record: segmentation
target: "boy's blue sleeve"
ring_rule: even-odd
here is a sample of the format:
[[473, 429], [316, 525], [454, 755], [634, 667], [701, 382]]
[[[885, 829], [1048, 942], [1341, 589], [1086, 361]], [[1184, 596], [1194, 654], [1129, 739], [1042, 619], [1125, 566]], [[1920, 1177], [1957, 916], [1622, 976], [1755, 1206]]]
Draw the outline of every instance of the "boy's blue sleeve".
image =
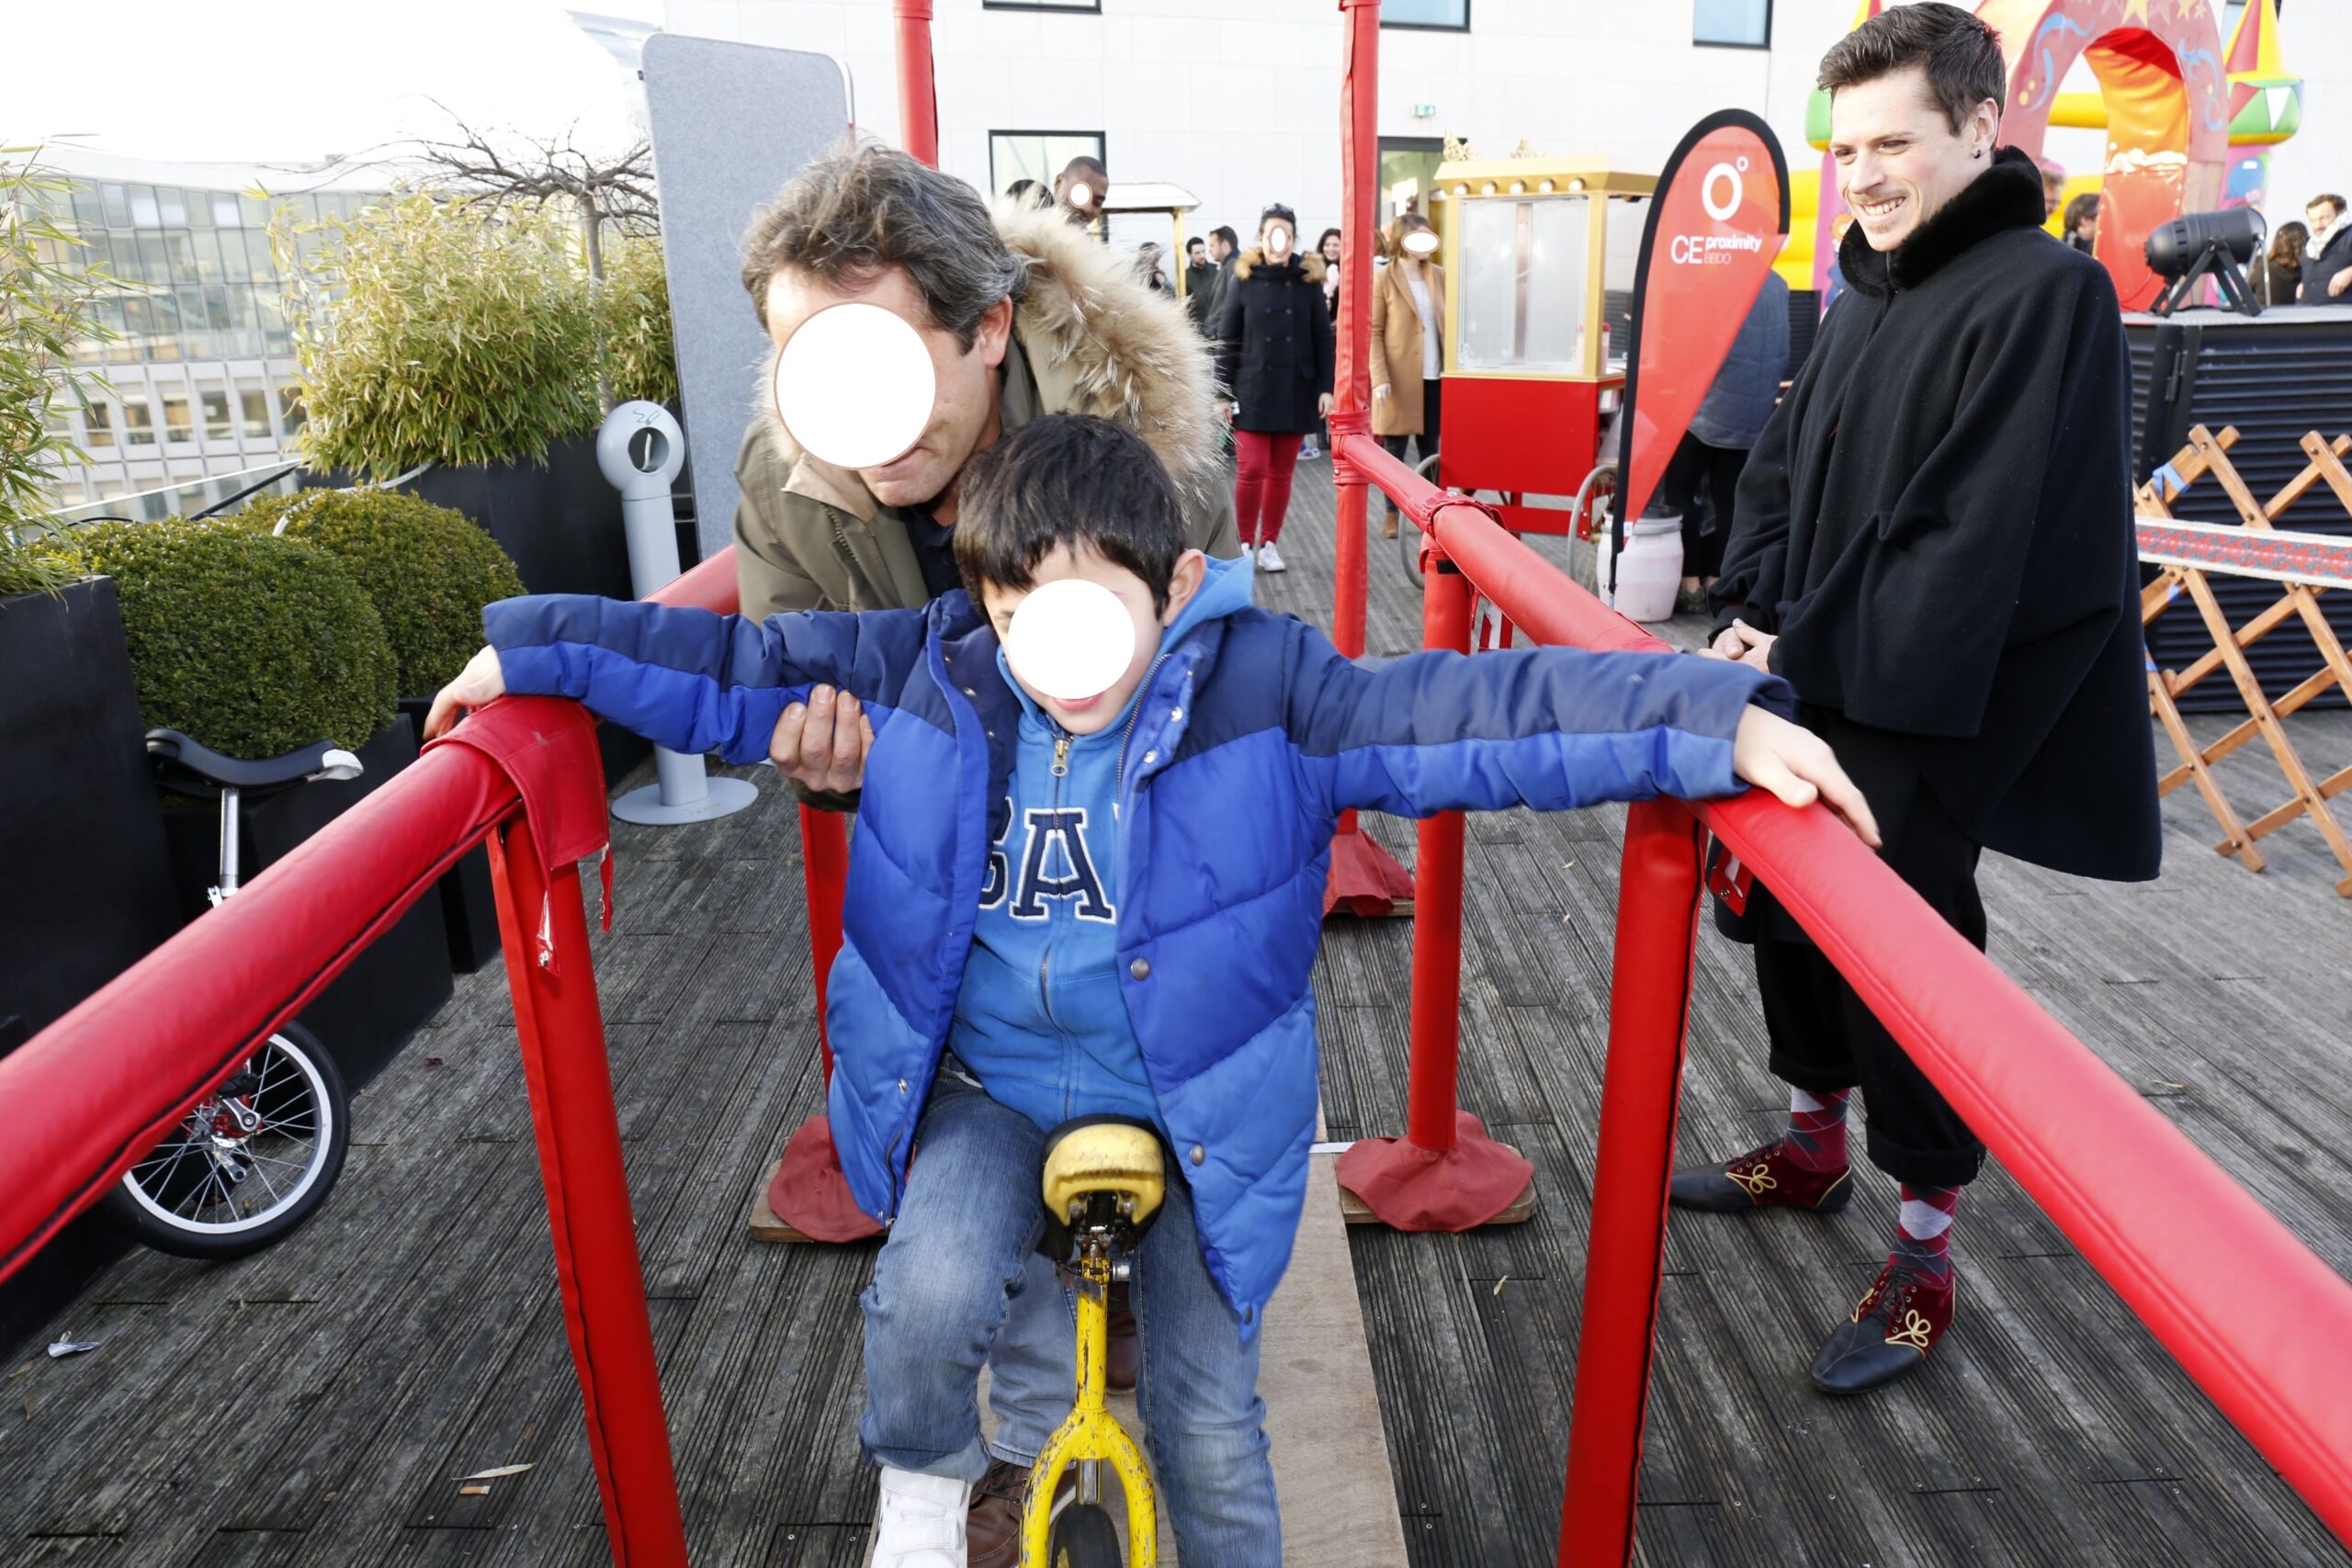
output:
[[1288, 724], [1308, 791], [1329, 814], [1354, 807], [1419, 818], [1444, 810], [1563, 809], [1661, 795], [1701, 799], [1735, 794], [1743, 787], [1733, 773], [1733, 742], [1741, 716], [1752, 701], [1792, 717], [1794, 694], [1782, 679], [1729, 661], [1648, 653], [1595, 653], [1566, 649], [1478, 653], [1423, 652], [1373, 669], [1341, 657], [1319, 634], [1306, 629], [1291, 685]]
[[505, 600], [484, 607], [483, 626], [510, 693], [564, 696], [671, 750], [691, 755], [717, 751], [730, 764], [763, 761], [778, 716], [816, 684], [830, 684], [858, 696], [877, 729], [923, 648], [923, 617], [921, 610], [881, 611], [864, 615], [805, 612], [773, 616], [764, 623], [698, 609], [582, 595], [543, 595]]

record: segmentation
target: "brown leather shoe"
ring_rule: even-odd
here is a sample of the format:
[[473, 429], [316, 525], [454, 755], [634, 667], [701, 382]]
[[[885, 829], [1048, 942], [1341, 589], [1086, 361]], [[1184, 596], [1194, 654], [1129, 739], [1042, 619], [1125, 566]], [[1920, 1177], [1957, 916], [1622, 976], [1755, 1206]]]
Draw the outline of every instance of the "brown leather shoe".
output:
[[1385, 539], [1394, 539], [1398, 536], [1399, 527], [1399, 515], [1396, 512], [1391, 511], [1385, 513], [1381, 536]]
[[1105, 1371], [1107, 1386], [1114, 1391], [1128, 1391], [1136, 1387], [1141, 1369], [1141, 1353], [1135, 1318], [1128, 1303], [1127, 1286], [1124, 1281], [1111, 1284], [1108, 1298], [1108, 1332]]
[[987, 1473], [972, 1491], [967, 1512], [967, 1561], [970, 1568], [1017, 1568], [1022, 1553], [1022, 1515], [1031, 1471], [993, 1458]]

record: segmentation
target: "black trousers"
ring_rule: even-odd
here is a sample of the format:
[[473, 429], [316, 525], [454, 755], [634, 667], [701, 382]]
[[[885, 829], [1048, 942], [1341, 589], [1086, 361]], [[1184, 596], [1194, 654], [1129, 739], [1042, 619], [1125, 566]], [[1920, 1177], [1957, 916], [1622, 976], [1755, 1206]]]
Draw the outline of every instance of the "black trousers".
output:
[[[1973, 1179], [1982, 1167], [1984, 1147], [1829, 962], [1758, 885], [1749, 905], [1758, 989], [1775, 1076], [1807, 1092], [1860, 1089], [1867, 1114], [1867, 1152], [1872, 1165], [1914, 1186], [1956, 1186]], [[1981, 951], [1986, 943], [1986, 919], [1975, 880], [1982, 848], [1948, 815], [1896, 737], [1848, 723], [1841, 716], [1809, 708], [1801, 716], [1831, 744], [1869, 800], [1882, 828], [1883, 859], [1938, 914]]]
[[[1439, 449], [1442, 421], [1442, 379], [1426, 378], [1423, 381], [1423, 417], [1421, 432], [1417, 435], [1385, 435], [1378, 438], [1383, 448], [1400, 461], [1405, 461], [1408, 443], [1418, 442], [1419, 457], [1424, 460]], [[1387, 510], [1396, 511], [1392, 502]]]
[[[1659, 482], [1664, 501], [1682, 518], [1683, 575], [1705, 581], [1719, 575], [1730, 531], [1736, 489], [1748, 456], [1747, 449], [1710, 446], [1686, 432]], [[1702, 518], [1698, 502], [1702, 489], [1713, 511]]]

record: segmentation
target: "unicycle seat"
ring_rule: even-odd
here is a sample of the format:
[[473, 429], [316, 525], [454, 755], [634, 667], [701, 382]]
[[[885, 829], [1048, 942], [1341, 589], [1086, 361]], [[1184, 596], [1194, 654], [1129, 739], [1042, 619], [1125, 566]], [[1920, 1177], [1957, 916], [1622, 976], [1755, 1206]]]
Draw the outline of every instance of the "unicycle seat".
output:
[[159, 727], [147, 732], [146, 745], [149, 755], [164, 764], [165, 783], [253, 792], [279, 788], [316, 777], [346, 779], [357, 776], [361, 766], [354, 755], [327, 739], [275, 758], [256, 760], [235, 759], [215, 752], [177, 730]]
[[1114, 1199], [1116, 1215], [1132, 1234], [1139, 1234], [1159, 1209], [1165, 1195], [1165, 1161], [1158, 1131], [1148, 1122], [1125, 1117], [1101, 1115], [1078, 1118], [1054, 1130], [1046, 1144], [1042, 1186], [1044, 1203], [1057, 1223], [1072, 1226], [1084, 1217], [1089, 1197], [1100, 1195]]

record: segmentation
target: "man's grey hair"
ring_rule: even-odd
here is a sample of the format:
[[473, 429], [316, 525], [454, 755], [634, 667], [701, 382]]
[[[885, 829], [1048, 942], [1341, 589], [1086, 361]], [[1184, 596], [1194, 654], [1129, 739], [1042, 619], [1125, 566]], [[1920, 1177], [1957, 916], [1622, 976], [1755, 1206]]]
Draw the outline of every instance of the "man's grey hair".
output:
[[860, 288], [891, 267], [903, 268], [922, 298], [934, 323], [971, 348], [983, 316], [1001, 300], [1021, 299], [1027, 284], [1027, 270], [1002, 240], [982, 198], [969, 185], [876, 141], [854, 140], [812, 163], [793, 178], [757, 215], [744, 236], [742, 279], [764, 327], [767, 289], [775, 274], [787, 268], [842, 289]]

